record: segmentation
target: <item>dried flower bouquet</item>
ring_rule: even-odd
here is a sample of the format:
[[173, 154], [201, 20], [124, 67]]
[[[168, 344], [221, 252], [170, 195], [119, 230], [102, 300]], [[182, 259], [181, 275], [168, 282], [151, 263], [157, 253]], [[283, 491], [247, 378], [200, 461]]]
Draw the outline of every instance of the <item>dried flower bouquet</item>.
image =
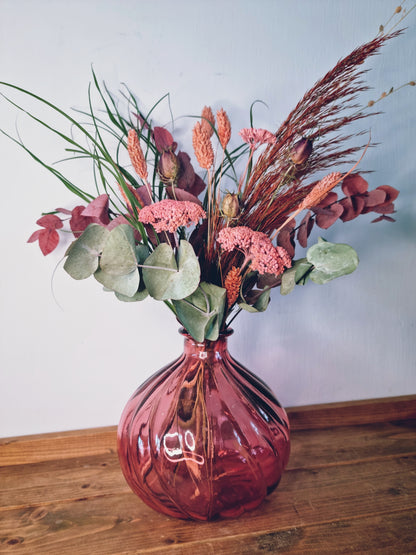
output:
[[[78, 113], [89, 122], [84, 124], [46, 100], [14, 85], [1, 83], [17, 92], [29, 96], [64, 117], [74, 133], [60, 132], [30, 113], [26, 113], [66, 142], [70, 159], [87, 158], [93, 161], [96, 192], [85, 192], [54, 167], [43, 162], [19, 140], [12, 138], [84, 202], [71, 210], [60, 208], [44, 214], [37, 222], [40, 228], [29, 237], [29, 242], [38, 241], [44, 256], [53, 251], [59, 243], [59, 233], [68, 224], [75, 239], [66, 252], [64, 268], [74, 279], [81, 280], [91, 276], [122, 301], [140, 301], [150, 296], [165, 303], [195, 341], [215, 340], [241, 310], [260, 312], [267, 308], [272, 288], [279, 286], [282, 294], [287, 294], [297, 285], [303, 285], [309, 280], [321, 284], [354, 271], [358, 263], [357, 253], [347, 244], [334, 244], [321, 239], [307, 250], [306, 256], [295, 259], [295, 243], [306, 249], [313, 225], [325, 230], [338, 220], [346, 222], [371, 211], [378, 215], [373, 221], [391, 221], [398, 190], [384, 184], [369, 191], [367, 180], [354, 171], [370, 141], [351, 146], [351, 135], [345, 133], [346, 126], [370, 115], [368, 107], [360, 108], [356, 99], [365, 89], [363, 63], [400, 32], [385, 33], [382, 28], [377, 37], [356, 49], [343, 59], [308, 91], [276, 132], [254, 128], [253, 123], [253, 105], [250, 110], [250, 127], [239, 132], [241, 141], [234, 147], [230, 121], [225, 109], [218, 110], [215, 118], [211, 108], [205, 107], [192, 128], [193, 155], [203, 174], [197, 174], [188, 154], [181, 150], [166, 127], [154, 126], [151, 118], [161, 99], [146, 115], [129, 89], [123, 95], [129, 106], [128, 116], [123, 116], [115, 98], [93, 73], [93, 84], [101, 99], [103, 111], [99, 112], [93, 107], [89, 91], [89, 111]], [[346, 172], [328, 170], [347, 163], [350, 169]], [[21, 106], [8, 99], [17, 108], [25, 112]], [[342, 195], [334, 190], [339, 185]]]

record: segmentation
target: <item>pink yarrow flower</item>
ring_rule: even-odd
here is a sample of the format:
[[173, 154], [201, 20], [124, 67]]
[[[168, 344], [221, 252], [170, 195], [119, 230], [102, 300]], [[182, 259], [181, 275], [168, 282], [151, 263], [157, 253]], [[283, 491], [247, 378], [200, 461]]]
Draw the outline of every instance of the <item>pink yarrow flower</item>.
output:
[[239, 133], [242, 138], [244, 142], [248, 143], [253, 150], [259, 146], [263, 144], [274, 144], [276, 141], [276, 137], [270, 132], [264, 129], [244, 128]]
[[291, 259], [287, 251], [282, 247], [274, 246], [266, 234], [256, 231], [244, 226], [239, 226], [230, 228], [223, 228], [218, 235], [218, 241], [223, 249], [228, 252], [238, 249], [245, 255], [244, 267], [249, 261], [251, 270], [264, 274], [268, 273], [276, 275], [282, 274], [285, 268], [291, 267]]
[[189, 226], [193, 223], [197, 224], [200, 219], [206, 218], [206, 215], [201, 206], [193, 202], [166, 199], [144, 207], [140, 210], [138, 218], [141, 223], [152, 225], [157, 233], [165, 231], [173, 233], [180, 227], [185, 226]]

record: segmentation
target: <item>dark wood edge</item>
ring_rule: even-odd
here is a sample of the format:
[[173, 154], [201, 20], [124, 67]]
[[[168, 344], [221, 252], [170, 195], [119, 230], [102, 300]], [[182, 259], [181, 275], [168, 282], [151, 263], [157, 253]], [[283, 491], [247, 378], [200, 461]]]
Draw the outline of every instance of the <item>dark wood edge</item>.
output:
[[354, 401], [331, 403], [316, 405], [293, 407], [287, 409], [291, 425], [292, 430], [320, 429], [341, 426], [348, 426], [416, 419], [416, 395], [409, 395], [405, 396], [359, 400]]
[[[35, 463], [45, 461], [98, 455], [116, 451], [116, 426], [98, 428], [13, 437], [0, 439], [0, 466]], [[287, 408], [292, 431], [320, 429], [342, 426], [348, 426], [416, 419], [416, 395], [409, 396], [342, 402], [314, 405]]]

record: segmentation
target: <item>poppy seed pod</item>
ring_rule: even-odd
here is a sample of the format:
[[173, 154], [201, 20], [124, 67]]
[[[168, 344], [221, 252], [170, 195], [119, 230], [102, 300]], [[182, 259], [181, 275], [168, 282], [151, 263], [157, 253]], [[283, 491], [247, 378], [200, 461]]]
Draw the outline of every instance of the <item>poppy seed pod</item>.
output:
[[221, 209], [223, 214], [226, 218], [230, 220], [235, 218], [239, 215], [240, 211], [240, 202], [237, 194], [233, 193], [227, 193], [224, 198]]
[[158, 173], [160, 178], [162, 182], [169, 183], [176, 182], [179, 170], [180, 165], [176, 155], [170, 150], [165, 150], [162, 154], [159, 160], [158, 167]]
[[299, 165], [304, 164], [312, 153], [313, 144], [311, 140], [304, 137], [296, 142], [293, 146], [290, 153], [290, 159], [295, 165]]

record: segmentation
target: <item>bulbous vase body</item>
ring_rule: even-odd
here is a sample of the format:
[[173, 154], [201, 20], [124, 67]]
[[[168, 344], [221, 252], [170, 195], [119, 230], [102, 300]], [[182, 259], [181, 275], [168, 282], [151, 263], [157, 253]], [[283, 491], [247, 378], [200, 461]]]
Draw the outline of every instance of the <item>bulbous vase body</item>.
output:
[[132, 395], [123, 412], [118, 429], [118, 451], [122, 471], [132, 490], [153, 509], [174, 517], [198, 520], [207, 520], [219, 517], [235, 517], [258, 506], [277, 486], [288, 460], [290, 447], [288, 416], [266, 384], [231, 357], [227, 348], [227, 334], [221, 335], [218, 340], [198, 343], [185, 333], [184, 354], [151, 377]]

